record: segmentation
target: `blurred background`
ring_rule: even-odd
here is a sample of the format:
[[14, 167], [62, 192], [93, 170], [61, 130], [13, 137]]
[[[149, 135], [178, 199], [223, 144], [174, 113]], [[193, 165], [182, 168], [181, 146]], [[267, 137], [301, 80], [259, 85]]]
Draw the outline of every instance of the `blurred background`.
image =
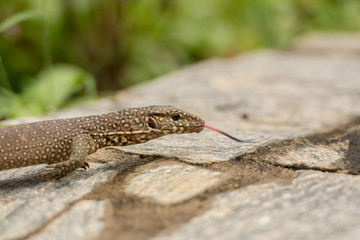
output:
[[355, 31], [360, 29], [360, 0], [182, 0], [22, 0], [0, 0], [0, 119], [12, 118], [30, 115], [38, 115], [102, 96], [109, 96], [117, 90], [152, 79], [160, 75], [204, 59], [214, 57], [230, 57], [257, 48], [288, 48], [296, 36], [311, 31]]

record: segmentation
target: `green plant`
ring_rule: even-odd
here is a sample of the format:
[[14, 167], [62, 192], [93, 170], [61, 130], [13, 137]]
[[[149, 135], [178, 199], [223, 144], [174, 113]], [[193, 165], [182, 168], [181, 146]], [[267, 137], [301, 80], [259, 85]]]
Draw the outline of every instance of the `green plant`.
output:
[[[14, 91], [5, 69], [1, 56], [0, 57], [0, 118], [13, 118], [31, 115], [40, 115], [50, 111], [54, 111], [62, 107], [66, 106], [75, 101], [77, 102], [90, 99], [96, 97], [96, 82], [92, 75], [77, 67], [69, 65], [60, 64], [50, 65], [45, 68], [32, 79], [28, 79], [23, 82], [27, 83], [17, 92]], [[0, 34], [14, 25], [26, 20], [38, 18], [40, 14], [36, 11], [25, 11], [14, 15], [0, 24]], [[76, 96], [76, 100], [72, 99]]]
[[96, 94], [95, 80], [90, 74], [80, 69], [80, 68], [69, 65], [54, 65], [45, 69], [38, 74], [29, 86], [24, 87], [23, 91], [17, 94], [4, 88], [0, 88], [0, 116], [13, 118], [31, 115], [40, 115], [50, 111], [54, 111], [58, 109], [74, 103], [95, 98]]

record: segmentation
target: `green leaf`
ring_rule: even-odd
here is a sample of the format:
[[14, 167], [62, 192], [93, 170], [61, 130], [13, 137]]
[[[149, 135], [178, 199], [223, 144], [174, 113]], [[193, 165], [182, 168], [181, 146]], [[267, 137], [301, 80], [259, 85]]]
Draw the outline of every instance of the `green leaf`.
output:
[[38, 74], [35, 81], [28, 87], [24, 91], [21, 95], [21, 101], [36, 113], [40, 114], [49, 111], [53, 111], [62, 107], [65, 105], [70, 103], [70, 99], [75, 96], [79, 98], [92, 98], [96, 96], [96, 88], [95, 79], [88, 73], [77, 67], [69, 65], [55, 65], [47, 68]]
[[0, 33], [4, 32], [6, 30], [12, 26], [17, 24], [26, 20], [33, 19], [39, 17], [39, 15], [37, 11], [31, 10], [27, 10], [29, 11], [24, 11], [16, 14], [10, 17], [1, 23], [0, 24]]
[[19, 94], [15, 94], [8, 90], [0, 87], [0, 118], [7, 117], [15, 118], [24, 116], [39, 115], [43, 114], [49, 111], [53, 111], [76, 102], [92, 99], [96, 98], [96, 86], [95, 79], [87, 72], [77, 67], [70, 65], [55, 65], [47, 68], [39, 73], [37, 77]]

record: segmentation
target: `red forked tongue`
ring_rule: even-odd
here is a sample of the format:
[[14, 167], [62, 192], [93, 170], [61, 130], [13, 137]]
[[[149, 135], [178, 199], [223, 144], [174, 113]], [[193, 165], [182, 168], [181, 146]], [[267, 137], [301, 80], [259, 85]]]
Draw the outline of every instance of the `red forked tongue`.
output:
[[228, 137], [238, 142], [249, 143], [253, 143], [257, 141], [253, 139], [244, 139], [246, 140], [239, 139], [230, 135], [229, 134], [225, 132], [210, 126], [204, 124], [203, 127], [215, 131]]

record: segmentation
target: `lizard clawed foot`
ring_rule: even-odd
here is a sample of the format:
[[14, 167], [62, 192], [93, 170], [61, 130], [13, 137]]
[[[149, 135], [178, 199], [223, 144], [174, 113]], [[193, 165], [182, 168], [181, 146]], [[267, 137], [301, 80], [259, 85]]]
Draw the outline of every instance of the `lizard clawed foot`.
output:
[[84, 162], [84, 165], [80, 168], [83, 168], [86, 172], [87, 168], [90, 168], [89, 164], [86, 162]]
[[61, 178], [66, 176], [70, 173], [74, 171], [76, 169], [80, 167], [85, 168], [90, 166], [85, 162], [83, 162], [75, 160], [69, 160], [67, 161], [66, 161], [54, 164], [51, 164], [47, 166], [48, 169], [44, 171], [37, 174], [36, 173], [36, 178], [45, 181], [50, 181], [54, 179], [61, 179]]
[[40, 180], [49, 182], [50, 181], [55, 179], [58, 180], [63, 177], [67, 175], [63, 173], [62, 174], [61, 168], [57, 167], [57, 164], [51, 164], [46, 166], [46, 170], [36, 174], [36, 178]]
[[46, 170], [36, 174], [36, 178], [41, 180], [44, 181], [50, 181], [55, 179], [58, 180], [67, 175], [67, 174], [62, 171], [61, 169], [55, 168], [51, 170]]

